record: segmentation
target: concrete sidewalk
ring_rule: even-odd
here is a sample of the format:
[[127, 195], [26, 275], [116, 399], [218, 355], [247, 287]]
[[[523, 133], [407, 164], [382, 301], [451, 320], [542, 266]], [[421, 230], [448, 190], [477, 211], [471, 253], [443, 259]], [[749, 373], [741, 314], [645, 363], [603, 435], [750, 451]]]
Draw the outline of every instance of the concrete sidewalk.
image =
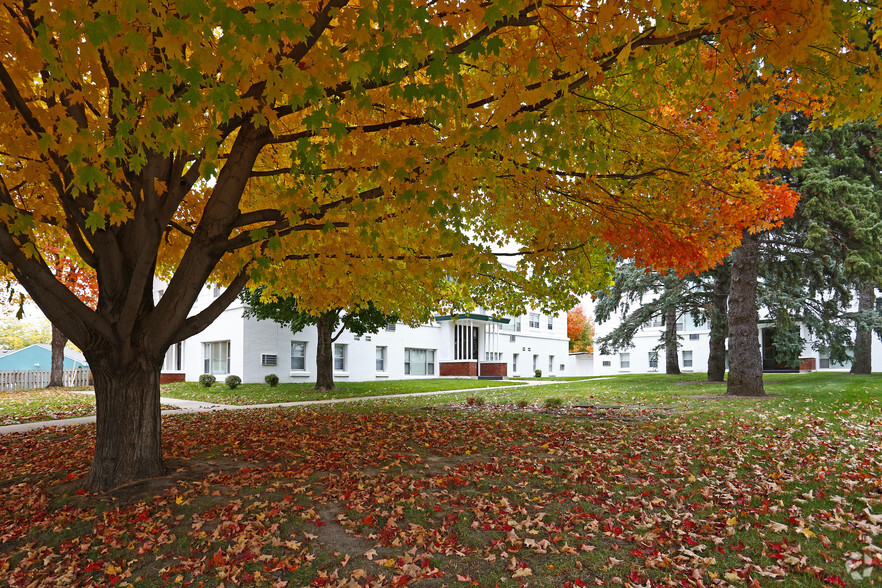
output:
[[[161, 415], [170, 415], [209, 412], [223, 410], [248, 410], [253, 409], [318, 405], [412, 397], [431, 396], [469, 392], [484, 392], [528, 387], [542, 385], [572, 383], [603, 380], [609, 378], [593, 378], [584, 380], [570, 380], [550, 381], [534, 380], [517, 382], [507, 386], [503, 386], [448, 390], [356, 397], [351, 397], [278, 403], [247, 405], [230, 405], [160, 397], [161, 404], [177, 406], [178, 410], [163, 410]], [[25, 432], [35, 429], [83, 424], [96, 422], [95, 416], [83, 417], [0, 426], [0, 434]], [[93, 395], [92, 391], [78, 391], [77, 393]]]

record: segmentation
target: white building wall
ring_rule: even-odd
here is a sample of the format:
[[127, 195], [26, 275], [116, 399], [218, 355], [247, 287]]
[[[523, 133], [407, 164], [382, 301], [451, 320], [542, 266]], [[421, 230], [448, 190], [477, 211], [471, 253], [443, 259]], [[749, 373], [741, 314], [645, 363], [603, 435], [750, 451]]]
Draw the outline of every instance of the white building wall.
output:
[[[243, 365], [242, 377], [244, 382], [263, 382], [266, 375], [275, 373], [282, 382], [305, 382], [314, 381], [316, 376], [316, 357], [317, 331], [315, 326], [308, 327], [302, 331], [294, 332], [272, 321], [244, 318]], [[436, 324], [413, 328], [399, 323], [374, 334], [368, 334], [357, 338], [350, 332], [344, 331], [334, 343], [345, 347], [344, 370], [335, 370], [334, 377], [337, 382], [404, 378], [404, 347], [438, 350], [440, 327]], [[305, 343], [305, 370], [292, 370], [291, 351], [293, 342]], [[385, 347], [385, 371], [377, 371], [377, 347]], [[261, 359], [263, 354], [276, 354], [277, 366], [264, 366]], [[241, 307], [235, 310], [241, 315]]]
[[[595, 375], [611, 375], [633, 373], [665, 373], [665, 348], [658, 349], [658, 368], [651, 368], [649, 364], [649, 355], [652, 349], [658, 345], [664, 332], [664, 327], [643, 327], [634, 338], [631, 347], [618, 353], [605, 355], [599, 353], [599, 348], [595, 345], [594, 370]], [[706, 372], [709, 353], [709, 344], [710, 332], [708, 324], [698, 325], [687, 314], [684, 319], [684, 329], [678, 331], [680, 338], [680, 347], [678, 356], [681, 372]], [[822, 353], [814, 348], [814, 343], [804, 326], [802, 336], [807, 340], [801, 358], [814, 358], [817, 371], [849, 371], [850, 365], [833, 365], [829, 367], [822, 367]], [[872, 348], [872, 363], [874, 372], [882, 372], [882, 340], [874, 333]], [[596, 339], [607, 335], [621, 323], [621, 315], [616, 314], [609, 320], [595, 326]], [[691, 352], [692, 367], [684, 365], [684, 351]], [[626, 368], [622, 367], [622, 353], [628, 354], [630, 366]], [[762, 330], [771, 326], [762, 322], [761, 316], [758, 345], [762, 340]]]
[[[508, 325], [501, 325], [499, 333], [499, 350], [503, 353], [502, 361], [507, 362], [508, 377], [533, 377], [536, 369], [542, 370], [542, 377], [569, 376], [567, 321], [566, 312], [551, 316], [551, 328], [549, 328], [548, 315], [532, 309], [520, 318], [520, 331], [515, 316]], [[539, 318], [538, 327], [530, 326], [530, 314], [537, 314]], [[517, 365], [515, 366], [515, 356], [517, 354]]]
[[[195, 382], [205, 371], [205, 347], [207, 343], [230, 341], [230, 373], [240, 376], [244, 382], [263, 382], [266, 375], [275, 373], [282, 382], [307, 382], [315, 380], [317, 332], [314, 325], [296, 333], [271, 321], [261, 321], [243, 317], [243, 305], [238, 299], [205, 330], [183, 342], [184, 371], [186, 380]], [[336, 382], [439, 377], [439, 363], [453, 359], [453, 320], [440, 321], [414, 328], [400, 323], [357, 338], [350, 332], [344, 331], [334, 344], [345, 346], [345, 367], [334, 374]], [[544, 376], [560, 376], [569, 374], [566, 314], [561, 313], [552, 317], [550, 329], [547, 315], [539, 314], [539, 327], [530, 327], [528, 313], [521, 318], [521, 330], [516, 332], [513, 321], [509, 331], [507, 326], [495, 322], [490, 337], [483, 336], [486, 321], [473, 323], [482, 325], [482, 335], [479, 339], [479, 359], [484, 362], [488, 351], [502, 354], [498, 361], [507, 363], [509, 376], [533, 377], [533, 355]], [[434, 350], [434, 374], [420, 375], [405, 374], [405, 352], [408, 348]], [[292, 342], [306, 343], [305, 370], [292, 370], [291, 354]], [[208, 286], [200, 296], [190, 314], [200, 311], [214, 300], [216, 289]], [[385, 371], [377, 371], [377, 347], [386, 347]], [[276, 355], [276, 366], [263, 365], [263, 355]], [[157, 300], [165, 286], [157, 281], [155, 288]], [[513, 355], [518, 354], [518, 370], [513, 372]], [[221, 382], [228, 374], [215, 374]], [[487, 314], [480, 310], [475, 313]]]
[[573, 353], [569, 354], [569, 374], [575, 376], [591, 376], [595, 375], [594, 364], [594, 353], [579, 352], [581, 353]]
[[[183, 342], [184, 366], [185, 377], [189, 381], [196, 381], [202, 373], [206, 373], [204, 365], [206, 343], [230, 341], [230, 374], [240, 375], [246, 381], [243, 375], [245, 367], [243, 354], [244, 348], [244, 320], [242, 316], [242, 304], [237, 300], [210, 325], [201, 332]], [[191, 316], [203, 309], [214, 300], [214, 289], [206, 288], [200, 296], [190, 313]], [[222, 381], [226, 374], [217, 374], [218, 381]]]
[[[664, 333], [664, 327], [644, 326], [634, 337], [631, 348], [612, 354], [599, 354], [599, 347], [595, 344], [594, 375], [612, 375], [632, 373], [665, 373], [665, 352], [664, 348], [657, 350], [658, 364], [654, 368], [650, 366], [650, 355], [659, 344]], [[681, 346], [677, 353], [681, 371], [687, 373], [694, 371], [706, 371], [709, 352], [709, 324], [700, 325], [695, 323], [691, 316], [687, 315], [683, 317], [683, 328], [678, 331]], [[621, 317], [617, 315], [610, 320], [595, 326], [595, 340], [608, 334], [618, 326]], [[685, 365], [684, 357], [691, 355], [692, 366]], [[629, 366], [623, 367], [623, 354], [627, 354]]]

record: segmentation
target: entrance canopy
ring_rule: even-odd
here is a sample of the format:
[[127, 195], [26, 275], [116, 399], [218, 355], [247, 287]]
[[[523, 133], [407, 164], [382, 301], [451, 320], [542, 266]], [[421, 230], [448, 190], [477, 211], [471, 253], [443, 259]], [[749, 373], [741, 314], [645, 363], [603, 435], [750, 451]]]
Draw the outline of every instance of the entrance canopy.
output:
[[511, 320], [510, 318], [496, 318], [489, 315], [469, 313], [469, 314], [446, 315], [436, 316], [433, 319], [438, 322], [449, 321], [453, 321], [457, 322], [463, 320], [469, 320], [505, 324], [509, 324]]

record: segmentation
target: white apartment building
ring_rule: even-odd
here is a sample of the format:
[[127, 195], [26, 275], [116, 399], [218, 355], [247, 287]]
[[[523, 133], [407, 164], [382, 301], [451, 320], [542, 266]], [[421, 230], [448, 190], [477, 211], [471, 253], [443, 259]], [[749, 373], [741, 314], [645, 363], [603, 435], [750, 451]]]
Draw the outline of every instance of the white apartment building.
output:
[[[665, 373], [665, 349], [653, 350], [660, 343], [664, 330], [660, 319], [655, 319], [641, 328], [635, 336], [630, 347], [615, 354], [600, 354], [596, 345], [592, 369], [592, 375], [611, 375], [633, 373]], [[708, 323], [697, 324], [689, 314], [685, 314], [678, 321], [677, 330], [680, 337], [678, 353], [680, 372], [707, 372], [710, 331]], [[803, 324], [801, 334], [806, 343], [800, 358], [800, 371], [849, 371], [851, 364], [838, 364], [822, 349], [816, 349], [816, 343]], [[764, 371], [781, 371], [786, 369], [776, 361], [773, 343], [774, 325], [770, 320], [760, 319], [759, 324], [759, 343], [762, 350]], [[622, 317], [616, 313], [609, 321], [595, 325], [595, 339], [605, 336], [619, 325]], [[882, 371], [882, 340], [874, 333], [872, 348], [872, 363], [874, 371]], [[589, 375], [583, 371], [572, 369], [573, 375]], [[877, 298], [877, 308], [882, 309], [882, 298]]]
[[[388, 325], [378, 333], [357, 337], [345, 331], [333, 345], [334, 361], [335, 382], [440, 377], [481, 377], [485, 378], [530, 377], [539, 369], [543, 376], [563, 376], [569, 373], [566, 313], [547, 315], [532, 310], [521, 316], [499, 317], [479, 310], [473, 313], [455, 316], [438, 316], [429, 324], [411, 327], [400, 323]], [[317, 334], [314, 325], [296, 333], [271, 321], [243, 317], [244, 305], [237, 299], [204, 331], [169, 348], [163, 370], [163, 381], [185, 380], [194, 382], [203, 373], [213, 374], [220, 380], [231, 374], [240, 376], [243, 382], [263, 382], [266, 375], [276, 374], [282, 382], [307, 382], [315, 380]], [[208, 287], [203, 291], [191, 312], [195, 313], [207, 306], [219, 292], [216, 288]], [[161, 295], [163, 285], [157, 283], [155, 290], [157, 298]]]

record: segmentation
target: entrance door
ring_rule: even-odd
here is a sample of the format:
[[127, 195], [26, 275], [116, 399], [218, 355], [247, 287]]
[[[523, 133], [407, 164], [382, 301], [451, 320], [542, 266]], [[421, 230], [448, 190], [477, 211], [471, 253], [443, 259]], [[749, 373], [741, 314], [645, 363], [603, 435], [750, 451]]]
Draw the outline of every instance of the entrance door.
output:
[[777, 366], [776, 354], [773, 342], [776, 328], [767, 328], [761, 330], [762, 352], [762, 367], [763, 371], [774, 371], [780, 369], [778, 365]]
[[454, 360], [478, 360], [479, 327], [475, 326], [460, 324], [454, 325]]

